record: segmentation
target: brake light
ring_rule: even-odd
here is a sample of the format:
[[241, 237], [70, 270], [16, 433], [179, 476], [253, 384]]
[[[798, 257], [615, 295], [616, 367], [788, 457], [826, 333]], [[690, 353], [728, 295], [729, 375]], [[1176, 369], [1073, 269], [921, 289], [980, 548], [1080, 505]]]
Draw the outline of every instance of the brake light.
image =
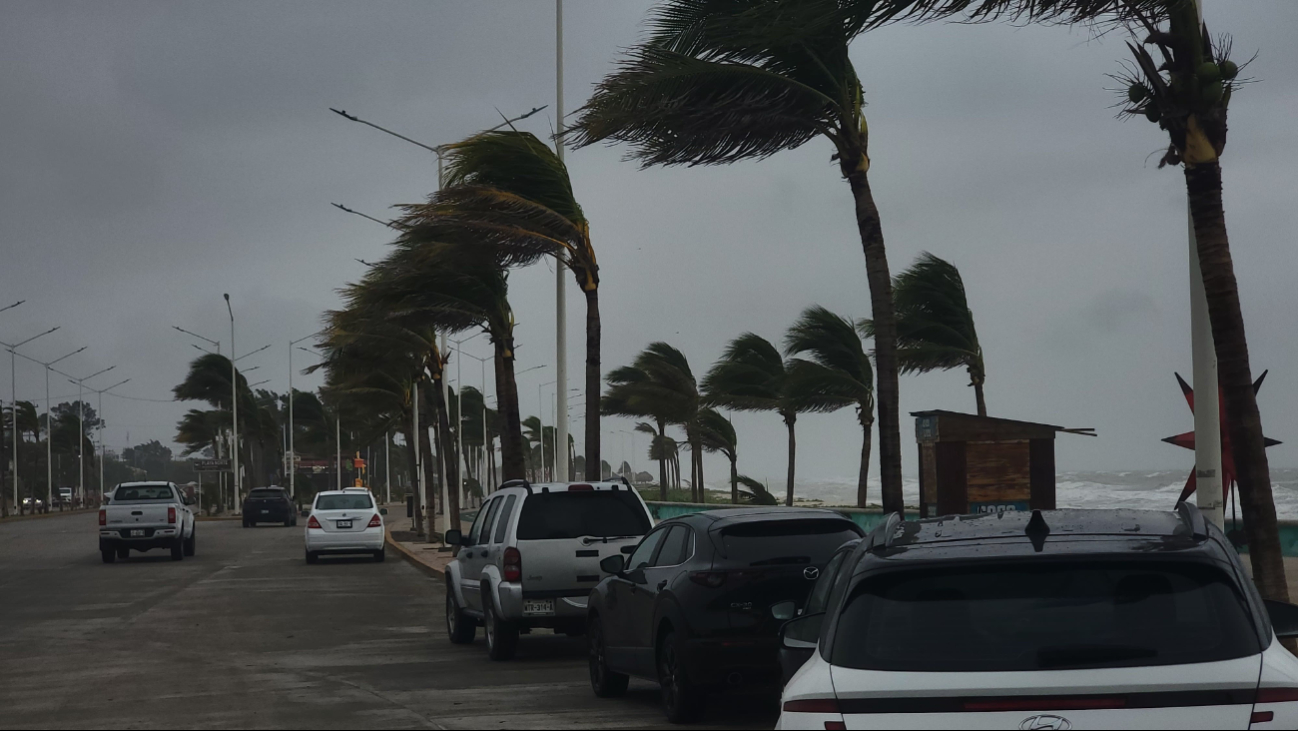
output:
[[1268, 703], [1289, 702], [1298, 701], [1298, 688], [1290, 687], [1273, 687], [1271, 688], [1259, 688], [1256, 696], [1255, 703]]
[[376, 512], [371, 519], [368, 524], [369, 528], [381, 527], [381, 521], [380, 517]]
[[824, 721], [824, 728], [827, 731], [846, 731], [847, 727], [844, 721]]
[[106, 524], [106, 509], [100, 509], [98, 517], [99, 525], [104, 527]]
[[713, 571], [697, 571], [688, 573], [690, 580], [699, 585], [709, 588], [717, 588], [723, 585], [726, 580], [726, 573]]
[[513, 547], [509, 547], [505, 549], [503, 556], [503, 572], [504, 580], [510, 582], [520, 581], [522, 576], [521, 563], [521, 555], [517, 548]]
[[583, 484], [574, 484], [570, 485], [568, 489], [570, 492], [581, 491], [594, 491], [593, 485], [581, 483]]
[[807, 699], [787, 701], [783, 705], [783, 712], [800, 713], [834, 714], [841, 713], [836, 699], [828, 698], [826, 699]]
[[310, 517], [307, 525], [308, 529], [322, 529], [322, 526], [314, 515], [310, 516]]
[[173, 507], [168, 507], [168, 523], [172, 524], [176, 523], [176, 509]]

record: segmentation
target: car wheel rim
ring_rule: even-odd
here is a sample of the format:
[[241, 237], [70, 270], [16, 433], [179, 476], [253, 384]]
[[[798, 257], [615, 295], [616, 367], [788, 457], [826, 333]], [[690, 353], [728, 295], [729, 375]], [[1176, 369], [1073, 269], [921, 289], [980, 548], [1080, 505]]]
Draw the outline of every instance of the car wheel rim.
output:
[[661, 666], [660, 670], [662, 677], [661, 681], [664, 703], [669, 709], [676, 706], [678, 695], [678, 684], [676, 663], [673, 650], [669, 645], [663, 649]]
[[593, 684], [598, 687], [602, 686], [605, 673], [604, 658], [604, 654], [600, 629], [599, 624], [594, 624], [590, 630], [590, 650], [591, 656], [590, 671]]
[[485, 611], [485, 622], [484, 620], [486, 640], [489, 648], [494, 647], [495, 640], [494, 614], [488, 606]]
[[448, 633], [455, 634], [456, 626], [456, 615], [453, 597], [448, 593], [447, 600], [447, 623]]

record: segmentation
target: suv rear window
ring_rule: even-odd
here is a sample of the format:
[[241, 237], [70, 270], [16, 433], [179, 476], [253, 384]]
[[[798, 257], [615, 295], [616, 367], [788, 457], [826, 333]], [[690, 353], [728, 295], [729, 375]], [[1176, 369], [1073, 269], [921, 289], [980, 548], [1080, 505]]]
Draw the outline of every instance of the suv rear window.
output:
[[114, 491], [112, 498], [114, 502], [127, 501], [162, 500], [170, 501], [174, 499], [174, 495], [169, 485], [158, 485], [154, 486], [142, 486], [120, 487]]
[[832, 664], [854, 668], [905, 671], [1014, 671], [1169, 665], [1227, 660], [1261, 652], [1249, 615], [1233, 583], [1216, 568], [1202, 564], [1171, 562], [1057, 562], [894, 572], [866, 578], [854, 588], [838, 621], [832, 649]]
[[333, 494], [331, 495], [319, 495], [314, 506], [314, 510], [353, 510], [368, 509], [373, 507], [373, 502], [368, 494]]
[[726, 559], [754, 566], [770, 566], [788, 564], [824, 564], [843, 543], [861, 537], [861, 532], [854, 522], [844, 519], [829, 518], [800, 520], [773, 520], [761, 522], [745, 522], [723, 528], [721, 533]]
[[281, 490], [273, 489], [254, 489], [248, 495], [249, 499], [279, 499], [285, 497], [285, 493]]
[[517, 540], [568, 539], [589, 536], [594, 537], [639, 536], [645, 534], [651, 526], [647, 515], [637, 498], [628, 491], [613, 491], [554, 492], [532, 494], [524, 500], [518, 523]]

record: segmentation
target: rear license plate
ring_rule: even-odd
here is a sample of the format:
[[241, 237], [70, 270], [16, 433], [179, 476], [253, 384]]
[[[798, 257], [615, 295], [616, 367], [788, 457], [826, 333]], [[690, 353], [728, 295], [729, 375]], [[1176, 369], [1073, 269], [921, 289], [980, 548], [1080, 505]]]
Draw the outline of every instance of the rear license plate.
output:
[[339, 520], [335, 522], [338, 529], [348, 529], [352, 528], [353, 520]]
[[268, 509], [265, 509], [261, 510], [262, 515], [263, 514], [269, 514], [270, 512], [270, 510]]
[[547, 616], [554, 615], [555, 611], [554, 599], [525, 599], [523, 602], [523, 616]]
[[134, 529], [130, 531], [130, 537], [143, 537], [146, 532], [142, 529]]

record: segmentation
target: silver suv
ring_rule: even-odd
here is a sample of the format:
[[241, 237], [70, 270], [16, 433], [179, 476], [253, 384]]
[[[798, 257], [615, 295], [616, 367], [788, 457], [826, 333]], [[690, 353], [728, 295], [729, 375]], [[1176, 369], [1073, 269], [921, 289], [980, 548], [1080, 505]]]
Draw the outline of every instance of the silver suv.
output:
[[598, 565], [604, 557], [630, 552], [654, 522], [641, 496], [624, 483], [602, 482], [533, 484], [517, 480], [507, 482], [483, 504], [469, 532], [447, 530], [446, 543], [460, 546], [457, 556], [447, 567], [447, 631], [452, 643], [467, 644], [473, 642], [478, 624], [484, 625], [489, 655], [495, 661], [513, 657], [520, 634], [535, 628], [548, 628], [571, 635], [584, 634], [589, 592], [604, 577]]

